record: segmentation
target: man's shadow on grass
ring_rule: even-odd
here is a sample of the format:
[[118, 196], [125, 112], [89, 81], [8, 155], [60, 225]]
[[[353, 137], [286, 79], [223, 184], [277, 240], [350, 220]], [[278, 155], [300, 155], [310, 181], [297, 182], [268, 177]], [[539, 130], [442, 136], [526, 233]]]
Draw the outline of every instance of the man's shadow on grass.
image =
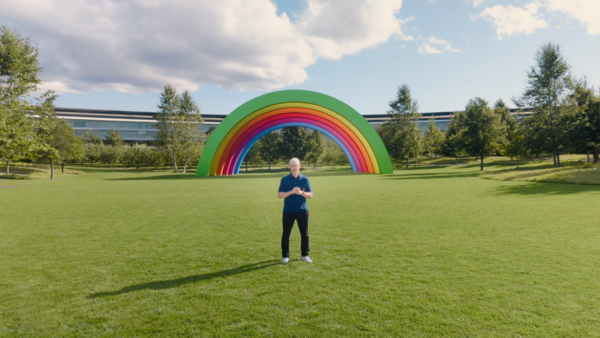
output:
[[270, 260], [242, 266], [227, 270], [211, 273], [195, 275], [185, 277], [176, 279], [156, 281], [139, 284], [128, 286], [116, 291], [100, 292], [88, 295], [87, 298], [94, 298], [118, 295], [143, 290], [160, 290], [174, 288], [184, 285], [213, 279], [215, 278], [224, 277], [241, 274], [263, 269], [280, 264], [280, 260]]

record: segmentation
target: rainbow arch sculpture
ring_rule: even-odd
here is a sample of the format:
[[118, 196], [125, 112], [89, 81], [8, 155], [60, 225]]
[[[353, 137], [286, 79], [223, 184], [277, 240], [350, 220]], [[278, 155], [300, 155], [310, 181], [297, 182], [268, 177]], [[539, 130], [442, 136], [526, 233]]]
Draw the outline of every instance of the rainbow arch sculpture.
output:
[[334, 140], [341, 148], [349, 159], [353, 171], [366, 173], [387, 174], [393, 173], [392, 165], [387, 150], [378, 134], [365, 118], [348, 105], [332, 97], [316, 92], [301, 90], [286, 90], [266, 94], [246, 102], [226, 117], [212, 133], [203, 151], [198, 165], [197, 176], [231, 175], [238, 174], [246, 153], [260, 138], [271, 131], [285, 127], [300, 126], [320, 131]]

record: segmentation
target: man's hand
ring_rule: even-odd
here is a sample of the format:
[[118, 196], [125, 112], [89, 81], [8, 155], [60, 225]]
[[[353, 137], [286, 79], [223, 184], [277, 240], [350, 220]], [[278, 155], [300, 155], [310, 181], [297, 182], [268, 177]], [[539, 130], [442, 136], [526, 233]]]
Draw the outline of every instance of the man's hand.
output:
[[302, 190], [298, 187], [295, 187], [292, 191], [293, 194], [300, 195], [302, 194]]

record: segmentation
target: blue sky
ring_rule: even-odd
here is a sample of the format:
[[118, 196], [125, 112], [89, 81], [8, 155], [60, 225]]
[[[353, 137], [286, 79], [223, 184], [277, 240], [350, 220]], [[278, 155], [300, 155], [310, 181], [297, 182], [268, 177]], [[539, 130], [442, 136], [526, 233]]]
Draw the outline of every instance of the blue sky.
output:
[[276, 0], [224, 0], [217, 5], [208, 1], [134, 1], [126, 2], [106, 1], [90, 7], [82, 1], [57, 0], [53, 1], [25, 0], [19, 2], [0, 0], [0, 23], [17, 29], [40, 47], [45, 89], [57, 89], [61, 95], [56, 104], [60, 107], [146, 111], [155, 111], [161, 86], [171, 82], [180, 90], [189, 88], [204, 114], [227, 114], [247, 100], [274, 90], [291, 89], [313, 90], [333, 96], [347, 103], [363, 114], [383, 114], [400, 84], [409, 84], [423, 112], [461, 110], [472, 97], [481, 96], [492, 103], [500, 97], [512, 106], [510, 99], [523, 91], [527, 71], [534, 63], [535, 52], [543, 43], [550, 42], [560, 45], [574, 75], [580, 77], [586, 76], [590, 84], [600, 87], [600, 0], [526, 0], [504, 1], [484, 0], [456, 1], [376, 0]]

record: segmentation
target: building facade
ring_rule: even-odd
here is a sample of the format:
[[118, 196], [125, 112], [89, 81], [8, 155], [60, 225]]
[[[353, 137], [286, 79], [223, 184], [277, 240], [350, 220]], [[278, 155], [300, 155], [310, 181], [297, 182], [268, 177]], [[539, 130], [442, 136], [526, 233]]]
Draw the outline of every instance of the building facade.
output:
[[[155, 119], [156, 112], [146, 112], [66, 108], [55, 108], [57, 117], [64, 119], [75, 129], [76, 135], [83, 136], [86, 131], [91, 131], [98, 134], [99, 138], [104, 138], [111, 129], [118, 131], [125, 141], [132, 142], [150, 142], [154, 140], [157, 130], [153, 125], [157, 123]], [[421, 113], [417, 121], [421, 130], [425, 130], [431, 118], [432, 119], [441, 131], [446, 129], [450, 120], [453, 116], [455, 112], [434, 112], [432, 113]], [[204, 123], [200, 130], [206, 132], [212, 127], [216, 127], [227, 115], [202, 114]], [[368, 122], [375, 128], [389, 120], [390, 118], [388, 114], [379, 114], [377, 115], [363, 115]], [[512, 114], [517, 114], [517, 109], [511, 109]], [[524, 112], [523, 115], [527, 115], [531, 112]]]

